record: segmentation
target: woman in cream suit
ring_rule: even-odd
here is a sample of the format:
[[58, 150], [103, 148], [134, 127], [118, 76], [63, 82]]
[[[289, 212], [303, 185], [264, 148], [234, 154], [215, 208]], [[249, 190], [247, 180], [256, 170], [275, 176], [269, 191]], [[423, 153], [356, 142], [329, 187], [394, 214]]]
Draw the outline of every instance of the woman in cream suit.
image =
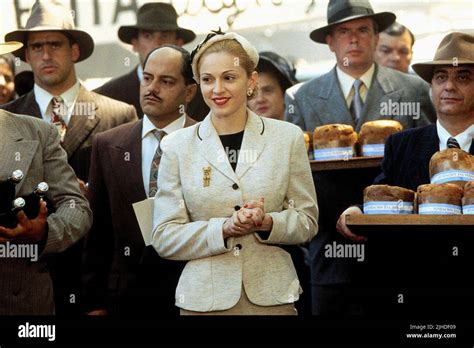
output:
[[181, 307], [181, 314], [258, 315], [296, 315], [294, 304], [301, 292], [299, 282], [289, 254], [278, 246], [282, 244], [297, 244], [309, 241], [316, 235], [318, 214], [315, 191], [302, 132], [297, 126], [281, 121], [259, 117], [246, 107], [248, 98], [255, 92], [257, 80], [256, 66], [258, 62], [258, 53], [246, 39], [234, 33], [219, 32], [210, 33], [192, 54], [192, 67], [195, 78], [199, 83], [205, 102], [212, 109], [203, 122], [191, 127], [177, 131], [164, 138], [161, 145], [162, 155], [158, 179], [158, 191], [155, 199], [153, 245], [162, 258], [189, 261], [180, 278], [176, 293], [176, 306]]

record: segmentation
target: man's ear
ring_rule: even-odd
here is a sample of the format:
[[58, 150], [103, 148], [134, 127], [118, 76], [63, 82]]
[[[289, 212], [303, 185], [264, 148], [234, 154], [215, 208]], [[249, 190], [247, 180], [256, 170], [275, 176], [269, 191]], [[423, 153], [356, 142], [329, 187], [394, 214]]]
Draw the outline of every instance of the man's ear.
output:
[[186, 98], [185, 96], [186, 103], [190, 103], [192, 99], [193, 99], [196, 94], [197, 90], [197, 84], [195, 83], [191, 84], [186, 86]]
[[135, 37], [131, 39], [131, 41], [132, 47], [134, 52], [138, 52], [137, 48], [138, 44], [138, 39]]
[[177, 36], [175, 45], [182, 47], [184, 44], [184, 39], [179, 37], [178, 38]]
[[80, 48], [78, 44], [77, 43], [73, 43], [71, 47], [72, 49], [72, 58], [74, 63], [76, 63], [78, 60], [80, 56]]

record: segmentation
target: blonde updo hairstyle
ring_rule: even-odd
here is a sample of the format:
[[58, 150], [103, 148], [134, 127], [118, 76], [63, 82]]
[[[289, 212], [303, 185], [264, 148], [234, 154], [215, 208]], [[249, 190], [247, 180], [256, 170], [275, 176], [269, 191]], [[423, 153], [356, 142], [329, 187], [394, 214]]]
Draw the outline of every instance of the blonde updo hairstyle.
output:
[[[206, 56], [213, 53], [227, 53], [235, 58], [240, 66], [246, 71], [248, 77], [250, 77], [255, 70], [254, 65], [249, 56], [240, 43], [232, 39], [228, 39], [215, 42], [205, 49], [206, 50], [202, 53], [197, 62], [197, 66], [198, 74], [200, 75], [199, 69], [202, 59]], [[258, 87], [257, 83], [250, 96], [247, 95], [248, 99], [249, 100], [256, 96]]]

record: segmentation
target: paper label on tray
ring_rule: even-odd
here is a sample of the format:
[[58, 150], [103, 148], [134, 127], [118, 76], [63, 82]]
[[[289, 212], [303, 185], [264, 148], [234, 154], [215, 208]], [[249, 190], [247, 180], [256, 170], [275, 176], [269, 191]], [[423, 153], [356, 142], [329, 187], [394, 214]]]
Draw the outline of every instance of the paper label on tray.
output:
[[340, 147], [338, 148], [318, 149], [314, 149], [314, 159], [317, 160], [327, 160], [346, 159], [351, 158], [354, 156], [354, 152], [352, 147]]
[[454, 181], [469, 181], [474, 180], [474, 172], [467, 171], [461, 170], [450, 170], [442, 172], [441, 172], [434, 175], [431, 179], [431, 183], [434, 184], [439, 184], [446, 183]]
[[474, 213], [474, 204], [470, 204], [472, 205], [464, 205], [462, 208], [463, 215], [464, 214], [469, 215], [473, 215]]
[[380, 201], [378, 202], [366, 202], [363, 206], [364, 214], [413, 214], [413, 203], [408, 202], [396, 201]]
[[384, 144], [366, 144], [362, 146], [362, 155], [365, 156], [383, 156], [384, 154]]
[[461, 206], [449, 204], [439, 203], [425, 203], [418, 206], [419, 214], [434, 214], [453, 215], [457, 215], [462, 213]]

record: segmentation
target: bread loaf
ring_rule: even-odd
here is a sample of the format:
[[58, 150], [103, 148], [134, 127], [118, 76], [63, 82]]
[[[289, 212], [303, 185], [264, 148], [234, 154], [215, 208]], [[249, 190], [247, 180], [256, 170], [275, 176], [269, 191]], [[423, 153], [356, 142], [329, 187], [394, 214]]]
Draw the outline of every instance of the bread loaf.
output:
[[359, 133], [359, 141], [361, 148], [361, 156], [384, 156], [384, 145], [386, 140], [390, 135], [398, 132], [402, 130], [403, 126], [397, 121], [393, 120], [378, 120], [374, 121], [370, 121], [363, 124]]
[[417, 194], [418, 210], [419, 214], [447, 214], [445, 215], [461, 214], [462, 210], [462, 204], [461, 202], [463, 194], [463, 188], [458, 185], [450, 183], [446, 183], [444, 184], [430, 184], [420, 185], [417, 190]]
[[444, 150], [436, 152], [431, 158], [429, 167], [431, 182], [433, 184], [451, 183], [460, 185], [462, 188], [467, 181], [474, 180], [474, 156], [460, 149], [453, 148], [449, 148]]
[[372, 185], [365, 188], [363, 193], [364, 197], [364, 214], [412, 214], [414, 211], [414, 206], [415, 192], [411, 190], [396, 186], [382, 185]]
[[465, 184], [464, 189], [462, 201], [462, 203], [463, 209], [462, 207], [463, 214], [470, 214], [468, 215], [474, 214], [474, 181], [470, 181]]
[[345, 159], [352, 158], [355, 154], [355, 148], [358, 138], [357, 133], [354, 131], [352, 126], [343, 124], [331, 124], [318, 127], [314, 130], [313, 142], [314, 150], [314, 160], [324, 160]]

